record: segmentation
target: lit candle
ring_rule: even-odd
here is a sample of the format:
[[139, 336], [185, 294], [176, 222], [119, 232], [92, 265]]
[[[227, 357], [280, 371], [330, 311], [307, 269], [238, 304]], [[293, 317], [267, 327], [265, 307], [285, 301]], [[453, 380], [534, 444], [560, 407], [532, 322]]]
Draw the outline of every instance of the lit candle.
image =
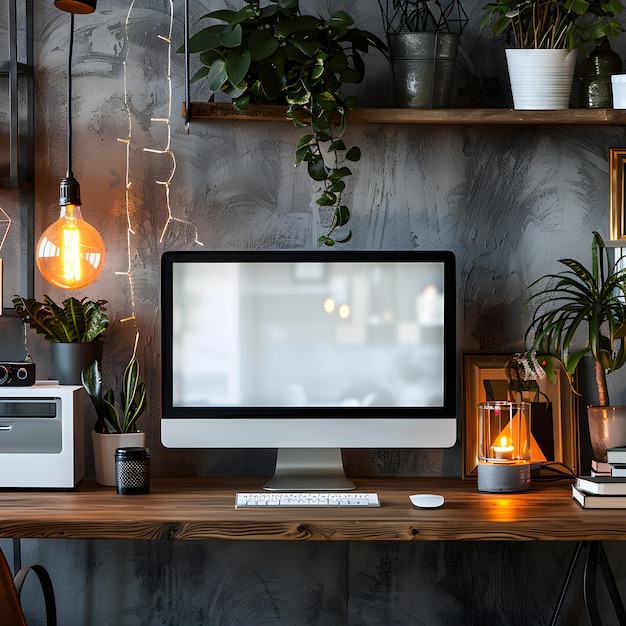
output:
[[496, 459], [507, 460], [511, 460], [513, 456], [514, 446], [512, 445], [507, 445], [508, 441], [506, 436], [502, 436], [500, 440], [500, 446], [493, 446], [493, 449]]

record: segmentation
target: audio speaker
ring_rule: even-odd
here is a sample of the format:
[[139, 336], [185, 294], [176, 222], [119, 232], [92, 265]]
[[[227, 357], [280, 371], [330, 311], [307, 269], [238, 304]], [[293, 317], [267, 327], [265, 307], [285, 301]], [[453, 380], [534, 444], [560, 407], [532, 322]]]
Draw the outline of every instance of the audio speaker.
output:
[[0, 386], [6, 386], [21, 387], [34, 385], [35, 381], [35, 364], [32, 362], [4, 362], [0, 361]]

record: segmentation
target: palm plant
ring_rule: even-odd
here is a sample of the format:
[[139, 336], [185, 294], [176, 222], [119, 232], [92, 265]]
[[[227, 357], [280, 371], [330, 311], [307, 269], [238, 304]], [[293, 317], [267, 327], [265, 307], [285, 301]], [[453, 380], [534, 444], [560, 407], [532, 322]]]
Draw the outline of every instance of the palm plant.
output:
[[[526, 335], [534, 334], [533, 348], [539, 354], [558, 359], [562, 364], [571, 382], [581, 359], [587, 354], [593, 358], [599, 406], [609, 406], [609, 400], [606, 375], [621, 368], [626, 361], [626, 268], [623, 257], [612, 263], [607, 249], [601, 236], [594, 231], [593, 236], [591, 269], [587, 269], [582, 263], [568, 258], [558, 261], [567, 267], [561, 272], [544, 276], [533, 283], [531, 289], [540, 284], [545, 284], [527, 300], [526, 306], [534, 305], [535, 309]], [[582, 347], [574, 347], [576, 340], [584, 339]]]

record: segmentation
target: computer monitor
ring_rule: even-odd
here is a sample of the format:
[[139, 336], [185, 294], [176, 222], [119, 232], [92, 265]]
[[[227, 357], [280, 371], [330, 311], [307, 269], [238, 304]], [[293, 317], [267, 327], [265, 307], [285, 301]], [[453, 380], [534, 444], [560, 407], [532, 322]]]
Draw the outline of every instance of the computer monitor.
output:
[[276, 472], [266, 489], [297, 491], [353, 489], [355, 485], [345, 476], [340, 448], [441, 448], [453, 446], [456, 440], [456, 381], [455, 262], [453, 252], [391, 251], [215, 251], [165, 252], [162, 257], [162, 444], [174, 448], [277, 448]]

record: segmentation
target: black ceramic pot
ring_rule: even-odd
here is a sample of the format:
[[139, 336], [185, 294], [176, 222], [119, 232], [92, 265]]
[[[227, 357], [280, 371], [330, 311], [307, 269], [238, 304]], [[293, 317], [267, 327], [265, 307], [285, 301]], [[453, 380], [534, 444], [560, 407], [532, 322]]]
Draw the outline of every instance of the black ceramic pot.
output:
[[101, 361], [103, 349], [103, 341], [93, 341], [95, 342], [75, 343], [52, 343], [52, 350], [55, 372], [60, 385], [82, 385], [81, 378], [81, 374], [82, 370], [96, 360]]

